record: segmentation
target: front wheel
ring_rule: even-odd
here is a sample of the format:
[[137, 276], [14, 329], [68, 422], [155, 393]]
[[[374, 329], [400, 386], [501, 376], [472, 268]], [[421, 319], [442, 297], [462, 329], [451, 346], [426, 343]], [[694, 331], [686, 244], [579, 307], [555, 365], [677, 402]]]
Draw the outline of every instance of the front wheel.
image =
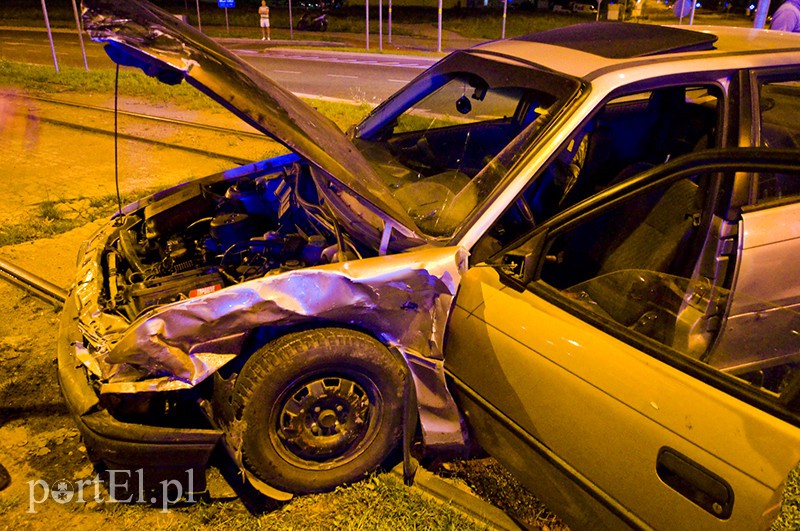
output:
[[234, 386], [233, 399], [243, 426], [241, 449], [244, 466], [264, 482], [276, 488], [293, 493], [322, 492], [359, 479], [379, 466], [397, 444], [402, 434], [403, 400], [405, 365], [380, 343], [366, 334], [346, 329], [331, 328], [288, 334], [261, 348], [245, 364]]

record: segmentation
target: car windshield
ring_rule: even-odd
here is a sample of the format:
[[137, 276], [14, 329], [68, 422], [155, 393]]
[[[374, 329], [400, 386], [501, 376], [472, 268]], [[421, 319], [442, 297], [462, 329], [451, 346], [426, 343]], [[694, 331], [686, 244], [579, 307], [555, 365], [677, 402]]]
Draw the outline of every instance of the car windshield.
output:
[[539, 70], [529, 65], [500, 61], [465, 52], [456, 54], [442, 62], [378, 108], [353, 131], [354, 142], [422, 232], [433, 237], [448, 237], [477, 210], [520, 157], [539, 139], [545, 126], [579, 88], [579, 81]]

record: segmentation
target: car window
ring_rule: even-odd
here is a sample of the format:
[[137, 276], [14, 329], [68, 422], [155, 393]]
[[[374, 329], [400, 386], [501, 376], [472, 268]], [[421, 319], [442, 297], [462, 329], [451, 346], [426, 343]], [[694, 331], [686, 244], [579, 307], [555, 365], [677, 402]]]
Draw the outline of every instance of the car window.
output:
[[474, 87], [468, 79], [458, 77], [451, 80], [397, 117], [392, 134], [396, 135], [404, 133], [429, 130], [493, 120], [509, 120], [514, 117], [523, 95], [523, 88], [505, 88], [491, 89], [481, 86], [479, 80]]
[[382, 105], [353, 130], [354, 142], [422, 232], [433, 237], [449, 237], [491, 194], [513, 165], [532, 148], [551, 119], [578, 91], [580, 84], [575, 80], [520, 64], [497, 61], [464, 53], [449, 58]]
[[[732, 246], [724, 238], [730, 238], [731, 227], [721, 231], [723, 221], [712, 215], [711, 176], [695, 176], [652, 188], [563, 231], [556, 231], [548, 244], [537, 284], [547, 288], [546, 293], [554, 293], [578, 315], [590, 316], [602, 329], [617, 330], [616, 335], [640, 347], [657, 342], [680, 356], [701, 362], [728, 378], [744, 381], [779, 404], [794, 398], [800, 378], [800, 347], [796, 337], [800, 324], [800, 290], [792, 284], [766, 282], [767, 277], [793, 278], [790, 255], [800, 253], [800, 236], [777, 233], [781, 217], [800, 215], [800, 203], [762, 211], [759, 218], [746, 213], [738, 251], [742, 254], [736, 274], [711, 264], [728, 263]], [[770, 235], [745, 241], [746, 236], [753, 239], [755, 234]], [[739, 280], [730, 286], [732, 276]], [[765, 238], [776, 243], [766, 245]]]
[[[696, 179], [684, 179], [634, 197], [557, 236], [550, 245], [541, 276], [541, 282], [557, 289], [565, 297], [588, 311], [620, 325], [635, 333], [647, 336], [695, 358], [703, 357], [711, 339], [705, 337], [687, 338], [690, 332], [682, 329], [689, 309], [685, 302], [691, 293], [697, 292], [709, 282], [694, 273], [704, 240], [702, 215], [705, 198], [704, 186]], [[712, 294], [709, 285], [700, 299], [704, 301]]]
[[719, 90], [714, 87], [700, 86], [680, 86], [625, 94], [610, 100], [574, 133], [548, 166], [532, 180], [521, 196], [498, 221], [473, 252], [473, 256], [486, 257], [552, 216], [606, 188], [681, 155], [717, 145], [717, 126], [719, 122], [720, 100]]
[[777, 148], [796, 148], [800, 146], [800, 82], [796, 81], [764, 82], [759, 87], [759, 108], [761, 129], [760, 134], [760, 141], [762, 146]]
[[[800, 148], [800, 81], [762, 82], [759, 87], [760, 141], [761, 146], [777, 148]], [[800, 195], [800, 180], [792, 176], [771, 173], [758, 176], [756, 197], [758, 202], [763, 202]]]
[[[771, 393], [783, 395], [787, 390], [795, 393], [799, 390], [790, 383], [800, 375], [800, 312], [800, 284], [796, 280], [796, 263], [800, 253], [800, 236], [795, 223], [800, 216], [800, 198], [796, 197], [794, 201], [788, 200], [766, 202], [743, 210], [738, 231], [736, 273], [726, 320], [709, 361], [711, 365], [749, 381], [755, 386]], [[758, 178], [776, 185], [774, 189], [787, 188], [797, 189], [800, 174], [787, 172], [779, 174], [764, 172]]]

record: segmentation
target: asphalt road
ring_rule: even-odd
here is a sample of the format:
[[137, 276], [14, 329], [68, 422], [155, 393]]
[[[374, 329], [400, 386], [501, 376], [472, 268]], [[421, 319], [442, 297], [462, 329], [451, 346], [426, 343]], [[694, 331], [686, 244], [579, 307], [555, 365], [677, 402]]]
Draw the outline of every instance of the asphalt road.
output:
[[[436, 58], [420, 56], [411, 56], [306, 50], [299, 50], [281, 47], [267, 47], [259, 40], [236, 40], [226, 39], [224, 44], [271, 78], [293, 92], [304, 95], [362, 101], [378, 103], [396, 91], [434, 62]], [[46, 32], [39, 30], [8, 28], [0, 28], [0, 58], [12, 61], [53, 66], [53, 58]], [[53, 33], [57, 59], [60, 67], [83, 67], [83, 61], [78, 33], [61, 30]], [[113, 64], [107, 57], [101, 45], [84, 38], [87, 60], [90, 69], [112, 68]], [[273, 40], [272, 46], [279, 44]]]
[[317, 96], [323, 96], [376, 103], [381, 101], [396, 91], [433, 63], [434, 59], [423, 57], [412, 57], [305, 50], [284, 50], [263, 51], [249, 50], [237, 50], [237, 53], [270, 77], [293, 92]]

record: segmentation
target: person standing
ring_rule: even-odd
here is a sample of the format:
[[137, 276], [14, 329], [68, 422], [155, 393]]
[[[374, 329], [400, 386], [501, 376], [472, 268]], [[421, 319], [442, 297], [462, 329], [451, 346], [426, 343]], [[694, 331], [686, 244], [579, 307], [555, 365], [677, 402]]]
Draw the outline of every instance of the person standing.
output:
[[775, 12], [772, 18], [770, 29], [779, 31], [800, 32], [800, 0], [786, 0]]
[[262, 34], [262, 40], [271, 40], [270, 32], [269, 8], [266, 4], [266, 0], [261, 0], [261, 7], [259, 7], [258, 11], [260, 18], [260, 26]]

